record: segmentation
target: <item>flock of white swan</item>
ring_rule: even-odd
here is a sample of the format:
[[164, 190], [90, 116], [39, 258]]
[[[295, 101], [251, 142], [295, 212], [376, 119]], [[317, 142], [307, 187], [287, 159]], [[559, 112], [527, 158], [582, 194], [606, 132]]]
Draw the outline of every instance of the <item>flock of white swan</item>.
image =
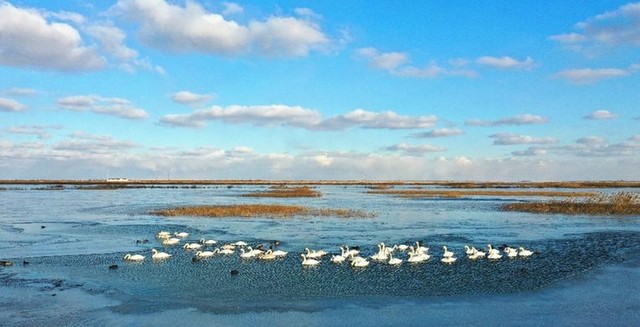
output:
[[[211, 258], [218, 254], [223, 255], [232, 255], [238, 252], [241, 259], [247, 259], [255, 258], [259, 260], [270, 261], [286, 256], [289, 252], [273, 249], [279, 245], [277, 241], [266, 250], [259, 244], [255, 249], [242, 240], [217, 247], [218, 241], [201, 238], [198, 242], [184, 242], [190, 233], [184, 232], [175, 232], [159, 231], [156, 236], [163, 246], [173, 246], [181, 244], [185, 251], [195, 251], [193, 261]], [[383, 242], [377, 245], [378, 250], [375, 254], [368, 257], [362, 257], [358, 247], [350, 248], [347, 245], [340, 247], [340, 253], [332, 254], [329, 261], [335, 264], [349, 263], [352, 267], [366, 267], [373, 261], [395, 266], [400, 265], [404, 262], [413, 263], [425, 262], [433, 258], [428, 249], [418, 241], [414, 245], [400, 244], [387, 247]], [[523, 247], [513, 247], [505, 246], [501, 249], [495, 248], [490, 243], [485, 251], [465, 245], [464, 251], [468, 259], [475, 261], [484, 258], [493, 261], [500, 260], [505, 256], [512, 259], [519, 257], [530, 257], [535, 253]], [[306, 247], [304, 253], [300, 254], [303, 266], [314, 266], [319, 265], [324, 257], [331, 255], [323, 250], [312, 250]], [[453, 264], [457, 259], [456, 254], [444, 245], [440, 261], [445, 264]], [[158, 261], [169, 259], [173, 256], [166, 252], [161, 252], [151, 248], [151, 260]], [[123, 259], [128, 262], [142, 262], [146, 259], [145, 255], [127, 253]], [[400, 258], [402, 255], [405, 259]]]

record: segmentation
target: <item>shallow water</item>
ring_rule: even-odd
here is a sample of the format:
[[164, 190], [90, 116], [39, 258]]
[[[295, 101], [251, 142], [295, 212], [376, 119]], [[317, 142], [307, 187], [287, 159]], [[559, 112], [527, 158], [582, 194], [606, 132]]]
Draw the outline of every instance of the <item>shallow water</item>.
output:
[[[14, 261], [14, 266], [0, 268], [0, 319], [8, 325], [39, 325], [47, 319], [60, 319], [63, 325], [109, 324], [165, 325], [171, 317], [185, 319], [196, 325], [210, 325], [213, 320], [225, 325], [243, 325], [248, 323], [286, 325], [345, 325], [341, 317], [370, 325], [421, 325], [426, 321], [439, 325], [509, 325], [518, 320], [527, 325], [574, 325], [604, 322], [608, 325], [632, 326], [640, 308], [640, 217], [603, 217], [544, 215], [498, 211], [499, 206], [508, 201], [527, 201], [523, 198], [411, 199], [369, 194], [361, 187], [321, 186], [323, 197], [304, 199], [245, 198], [237, 196], [263, 187], [251, 186], [225, 187], [94, 190], [43, 190], [21, 187], [0, 192], [0, 258]], [[376, 213], [374, 218], [297, 217], [286, 219], [262, 218], [167, 218], [148, 215], [151, 210], [180, 205], [266, 203], [301, 204], [321, 208], [347, 208]], [[243, 240], [254, 245], [279, 240], [281, 249], [289, 251], [287, 257], [271, 262], [240, 259], [237, 254], [192, 262], [193, 253], [178, 246], [162, 249], [174, 256], [169, 260], [155, 263], [150, 260], [150, 248], [163, 248], [153, 236], [160, 230], [190, 232], [189, 242], [204, 237], [224, 243]], [[364, 256], [375, 254], [378, 242], [411, 244], [419, 240], [429, 247], [433, 258], [427, 262], [394, 267], [373, 261], [368, 268], [355, 269], [346, 264], [334, 265], [326, 257], [318, 267], [301, 267], [299, 254], [307, 247], [337, 253], [341, 245], [359, 246]], [[483, 247], [487, 244], [524, 246], [537, 252], [529, 258], [472, 261], [464, 257], [463, 245]], [[443, 245], [450, 247], [459, 259], [451, 266], [439, 263]], [[148, 256], [143, 263], [124, 263], [121, 257], [129, 251]], [[504, 306], [515, 321], [495, 313], [495, 305]], [[608, 310], [596, 316], [589, 309]], [[568, 299], [580, 304], [573, 307], [566, 305]], [[137, 245], [136, 240], [148, 239], [149, 243]], [[240, 273], [232, 277], [232, 268]], [[117, 263], [118, 269], [107, 269]], [[586, 302], [590, 297], [598, 303]]]

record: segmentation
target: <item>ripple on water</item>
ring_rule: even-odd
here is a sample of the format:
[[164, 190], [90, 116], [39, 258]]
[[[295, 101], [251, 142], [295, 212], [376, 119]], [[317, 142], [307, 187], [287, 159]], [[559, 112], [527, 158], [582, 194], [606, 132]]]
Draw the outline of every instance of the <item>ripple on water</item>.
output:
[[[431, 244], [433, 257], [424, 264], [404, 264], [397, 268], [373, 261], [368, 268], [355, 269], [346, 264], [334, 265], [325, 258], [319, 267], [301, 267], [299, 253], [290, 252], [288, 257], [271, 262], [241, 259], [237, 256], [217, 256], [211, 259], [193, 263], [191, 259], [193, 254], [178, 247], [165, 249], [174, 256], [167, 261], [154, 263], [149, 260], [150, 252], [144, 251], [148, 259], [142, 263], [126, 263], [122, 261], [122, 253], [95, 255], [79, 255], [33, 258], [30, 269], [51, 274], [67, 275], [76, 284], [82, 284], [93, 289], [109, 289], [123, 304], [114, 310], [122, 312], [147, 312], [169, 307], [196, 307], [203, 311], [234, 312], [287, 309], [292, 310], [310, 310], [310, 304], [339, 298], [412, 297], [425, 298], [435, 296], [502, 294], [531, 291], [592, 269], [599, 265], [624, 261], [626, 256], [640, 251], [640, 232], [601, 232], [574, 237], [532, 243], [527, 246], [540, 252], [529, 258], [504, 259], [494, 262], [486, 260], [473, 261], [466, 259], [458, 249], [458, 261], [452, 265], [445, 265], [439, 262], [439, 244]], [[115, 270], [106, 269], [113, 262], [120, 266]], [[240, 271], [236, 277], [230, 274], [232, 268]], [[323, 309], [315, 305], [315, 310]]]

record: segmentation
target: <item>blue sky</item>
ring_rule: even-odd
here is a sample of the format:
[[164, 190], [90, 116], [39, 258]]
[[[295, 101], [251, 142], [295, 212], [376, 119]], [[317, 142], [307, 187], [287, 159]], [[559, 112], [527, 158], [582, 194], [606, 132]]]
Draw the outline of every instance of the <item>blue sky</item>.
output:
[[640, 168], [640, 3], [617, 1], [564, 1], [560, 4], [535, 1], [376, 1], [284, 1], [234, 2], [216, 1], [120, 0], [116, 1], [0, 1], [0, 178], [102, 178], [120, 176], [133, 178], [290, 179], [574, 180], [638, 179]]

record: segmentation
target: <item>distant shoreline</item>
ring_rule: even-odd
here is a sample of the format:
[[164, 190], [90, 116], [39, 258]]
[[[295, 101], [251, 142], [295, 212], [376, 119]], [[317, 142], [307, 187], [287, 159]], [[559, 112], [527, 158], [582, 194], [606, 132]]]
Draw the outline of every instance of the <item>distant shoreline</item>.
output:
[[377, 187], [392, 186], [436, 186], [452, 188], [640, 188], [640, 181], [549, 181], [541, 182], [519, 181], [515, 182], [475, 181], [435, 181], [403, 180], [252, 180], [144, 180], [120, 180], [116, 181], [103, 179], [74, 180], [60, 179], [6, 179], [0, 181], [0, 185], [115, 185], [161, 185], [314, 185], [365, 186]]

